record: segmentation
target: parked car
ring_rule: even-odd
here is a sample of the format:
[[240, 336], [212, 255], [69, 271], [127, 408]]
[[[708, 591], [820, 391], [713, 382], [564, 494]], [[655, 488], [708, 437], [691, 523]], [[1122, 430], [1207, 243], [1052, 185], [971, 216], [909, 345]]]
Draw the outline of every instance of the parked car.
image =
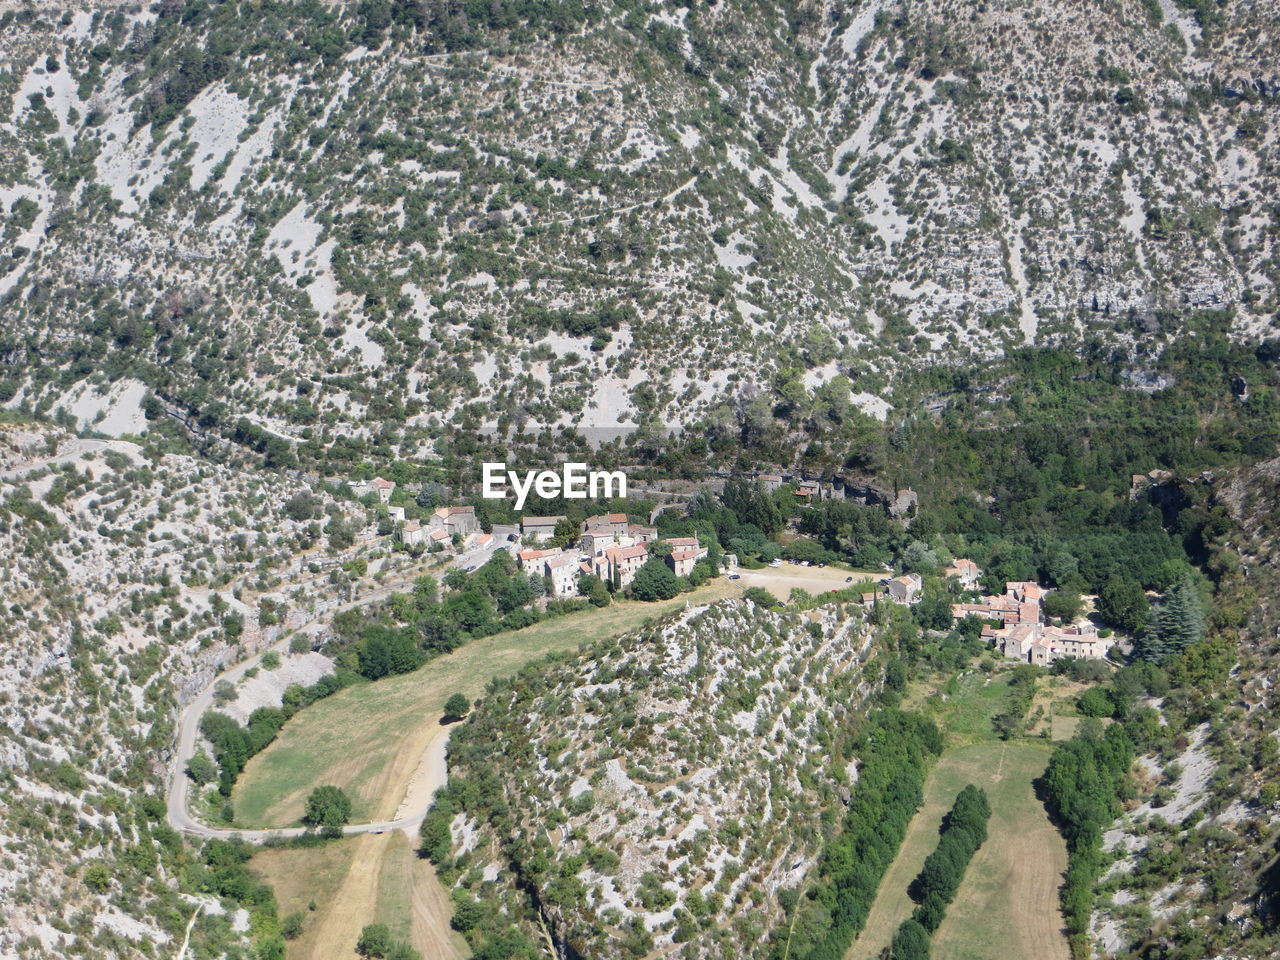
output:
[[729, 580], [737, 580], [741, 578], [740, 574], [736, 573], [729, 574]]

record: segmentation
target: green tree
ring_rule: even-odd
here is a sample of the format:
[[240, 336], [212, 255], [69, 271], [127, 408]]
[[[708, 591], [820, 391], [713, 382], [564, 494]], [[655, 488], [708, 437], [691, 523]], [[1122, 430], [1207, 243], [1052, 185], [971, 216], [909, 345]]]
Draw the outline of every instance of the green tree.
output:
[[327, 785], [315, 788], [307, 798], [303, 822], [311, 825], [334, 829], [338, 829], [349, 820], [351, 812], [351, 802], [343, 790], [337, 786]]
[[375, 958], [386, 958], [392, 947], [392, 942], [388, 927], [384, 924], [371, 924], [363, 927], [357, 941], [356, 950], [361, 956]]
[[753, 586], [745, 589], [743, 593], [743, 598], [767, 609], [771, 609], [778, 606], [780, 602], [774, 595], [764, 588]]
[[1118, 574], [1113, 574], [1106, 582], [1100, 591], [1097, 605], [1099, 614], [1108, 622], [1126, 631], [1137, 632], [1143, 627], [1149, 614], [1149, 604], [1141, 585], [1131, 578]]
[[217, 777], [217, 766], [203, 749], [196, 752], [189, 761], [187, 767], [187, 773], [196, 784], [201, 786], [214, 781]]
[[92, 864], [86, 869], [83, 880], [86, 887], [93, 892], [99, 894], [105, 893], [109, 889], [112, 875], [110, 869], [103, 863], [97, 862]]
[[1195, 580], [1191, 574], [1187, 574], [1168, 591], [1159, 605], [1153, 622], [1137, 644], [1137, 654], [1142, 659], [1156, 663], [1171, 654], [1177, 654], [1203, 639], [1205, 634], [1205, 620], [1203, 606]]
[[891, 948], [891, 955], [894, 960], [928, 960], [930, 952], [929, 934], [921, 924], [913, 919], [908, 919], [901, 924], [894, 936]]
[[464, 717], [470, 709], [470, 702], [462, 693], [454, 692], [446, 701], [444, 705], [444, 717], [447, 719], [460, 719]]
[[578, 584], [579, 593], [588, 598], [591, 604], [597, 607], [607, 607], [611, 601], [609, 592], [603, 581], [597, 576], [590, 574], [580, 577]]
[[659, 558], [651, 557], [636, 573], [631, 585], [632, 594], [636, 599], [644, 601], [655, 601], [669, 599], [677, 595], [680, 589], [680, 583], [674, 572]]
[[1080, 712], [1087, 716], [1094, 717], [1111, 717], [1115, 711], [1115, 705], [1108, 693], [1101, 687], [1093, 687], [1084, 692], [1078, 700]]
[[558, 548], [568, 548], [577, 542], [579, 530], [577, 524], [571, 519], [563, 518], [556, 523], [551, 541], [551, 545]]
[[1077, 619], [1083, 613], [1083, 601], [1078, 592], [1067, 589], [1058, 589], [1047, 594], [1043, 600], [1045, 614], [1051, 618], [1060, 619], [1068, 623]]
[[296, 938], [301, 935], [304, 924], [304, 916], [301, 912], [295, 911], [282, 919], [281, 924], [281, 933], [287, 939], [291, 940]]

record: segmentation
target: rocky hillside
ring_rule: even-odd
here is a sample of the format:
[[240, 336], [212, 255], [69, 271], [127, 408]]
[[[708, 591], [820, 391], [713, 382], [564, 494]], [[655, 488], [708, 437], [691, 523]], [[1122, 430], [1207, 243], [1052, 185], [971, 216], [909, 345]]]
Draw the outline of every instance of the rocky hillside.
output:
[[1218, 536], [1230, 536], [1235, 551], [1221, 553], [1218, 563], [1222, 587], [1212, 618], [1224, 633], [1192, 659], [1176, 665], [1167, 694], [1152, 703], [1162, 709], [1151, 739], [1160, 749], [1138, 760], [1137, 794], [1123, 817], [1104, 832], [1104, 847], [1112, 861], [1104, 876], [1091, 930], [1102, 955], [1185, 960], [1203, 957], [1239, 958], [1274, 957], [1280, 949], [1280, 845], [1280, 744], [1276, 720], [1280, 707], [1280, 610], [1280, 546], [1278, 542], [1280, 461], [1272, 460], [1248, 468], [1196, 478], [1171, 495], [1200, 499], [1215, 513]]
[[481, 950], [507, 936], [550, 937], [561, 943], [561, 955], [604, 958], [646, 955], [655, 950], [683, 957], [754, 956], [761, 953], [815, 864], [824, 835], [834, 829], [855, 763], [845, 770], [836, 745], [875, 685], [861, 668], [871, 652], [871, 633], [857, 608], [824, 607], [804, 614], [770, 614], [744, 600], [684, 612], [554, 667], [528, 672], [491, 690], [480, 710], [450, 741], [450, 784], [423, 828], [427, 850], [457, 882], [455, 922]]
[[[0, 394], [6, 402], [114, 424], [136, 418], [149, 390], [206, 428], [234, 435], [239, 418], [307, 447], [418, 454], [452, 427], [513, 429], [574, 424], [603, 439], [634, 427], [740, 415], [754, 396], [790, 400], [842, 375], [865, 412], [886, 416], [899, 378], [919, 365], [979, 358], [1030, 342], [1112, 341], [1140, 352], [1157, 351], [1194, 307], [1231, 308], [1239, 336], [1264, 335], [1276, 311], [1276, 246], [1276, 17], [1262, 0], [995, 0], [656, 2], [562, 0], [552, 4], [372, 0], [336, 5], [165, 0], [152, 6], [105, 2], [91, 5], [5, 4], [0, 32]], [[76, 384], [116, 382], [107, 407], [77, 405]]]
[[[329, 536], [340, 526], [362, 531], [368, 519], [365, 506], [321, 493], [307, 494], [315, 519], [296, 509], [302, 483], [119, 441], [82, 440], [34, 423], [0, 423], [0, 838], [0, 956], [38, 959], [72, 956], [138, 957], [158, 947], [175, 954], [197, 901], [190, 894], [215, 890], [177, 834], [164, 823], [164, 789], [177, 705], [208, 685], [218, 670], [307, 622], [351, 594], [353, 576], [332, 567], [344, 551], [330, 549]], [[213, 956], [243, 946], [245, 926], [233, 929], [218, 898], [202, 898], [210, 917], [192, 932], [193, 948]]]

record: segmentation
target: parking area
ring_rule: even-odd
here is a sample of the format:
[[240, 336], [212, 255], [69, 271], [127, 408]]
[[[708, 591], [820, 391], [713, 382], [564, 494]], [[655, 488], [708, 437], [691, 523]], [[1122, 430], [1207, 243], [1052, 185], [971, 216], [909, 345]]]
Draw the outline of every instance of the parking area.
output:
[[[876, 580], [885, 574], [851, 571], [839, 568], [796, 565], [784, 562], [780, 567], [755, 570], [739, 569], [740, 579], [736, 582], [744, 587], [755, 586], [764, 588], [780, 599], [787, 600], [793, 588], [801, 588], [815, 595], [846, 588], [860, 581]], [[846, 578], [853, 578], [849, 583]]]

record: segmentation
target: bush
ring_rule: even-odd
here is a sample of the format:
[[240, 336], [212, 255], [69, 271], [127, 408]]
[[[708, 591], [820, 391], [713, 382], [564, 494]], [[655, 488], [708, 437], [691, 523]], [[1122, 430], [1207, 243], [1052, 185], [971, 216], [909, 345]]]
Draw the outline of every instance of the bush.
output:
[[109, 889], [112, 875], [107, 866], [100, 861], [91, 865], [86, 869], [83, 880], [86, 887], [94, 893], [99, 894], [105, 893]]
[[676, 596], [680, 590], [680, 581], [664, 561], [656, 557], [651, 557], [636, 573], [631, 585], [631, 593], [636, 599], [649, 602], [669, 599]]
[[328, 785], [314, 788], [307, 800], [303, 822], [313, 826], [320, 826], [333, 829], [339, 828], [349, 820], [351, 811], [351, 802], [343, 790], [337, 786]]
[[1083, 692], [1078, 701], [1078, 707], [1081, 713], [1089, 717], [1112, 717], [1115, 711], [1114, 704], [1106, 690], [1100, 687], [1093, 687]]
[[294, 912], [283, 918], [281, 925], [281, 933], [287, 939], [295, 939], [302, 934], [304, 923], [304, 915], [300, 912]]
[[462, 693], [453, 693], [446, 701], [443, 708], [445, 719], [463, 719], [470, 709], [470, 702]]
[[901, 924], [892, 941], [891, 956], [896, 960], [928, 960], [930, 952], [929, 934], [915, 919], [908, 919]]
[[774, 595], [764, 588], [752, 586], [745, 589], [743, 593], [743, 598], [767, 609], [771, 609], [779, 606], [779, 601]]
[[385, 958], [390, 951], [392, 945], [388, 927], [384, 924], [371, 924], [363, 927], [357, 942], [356, 949], [357, 953], [364, 957]]

